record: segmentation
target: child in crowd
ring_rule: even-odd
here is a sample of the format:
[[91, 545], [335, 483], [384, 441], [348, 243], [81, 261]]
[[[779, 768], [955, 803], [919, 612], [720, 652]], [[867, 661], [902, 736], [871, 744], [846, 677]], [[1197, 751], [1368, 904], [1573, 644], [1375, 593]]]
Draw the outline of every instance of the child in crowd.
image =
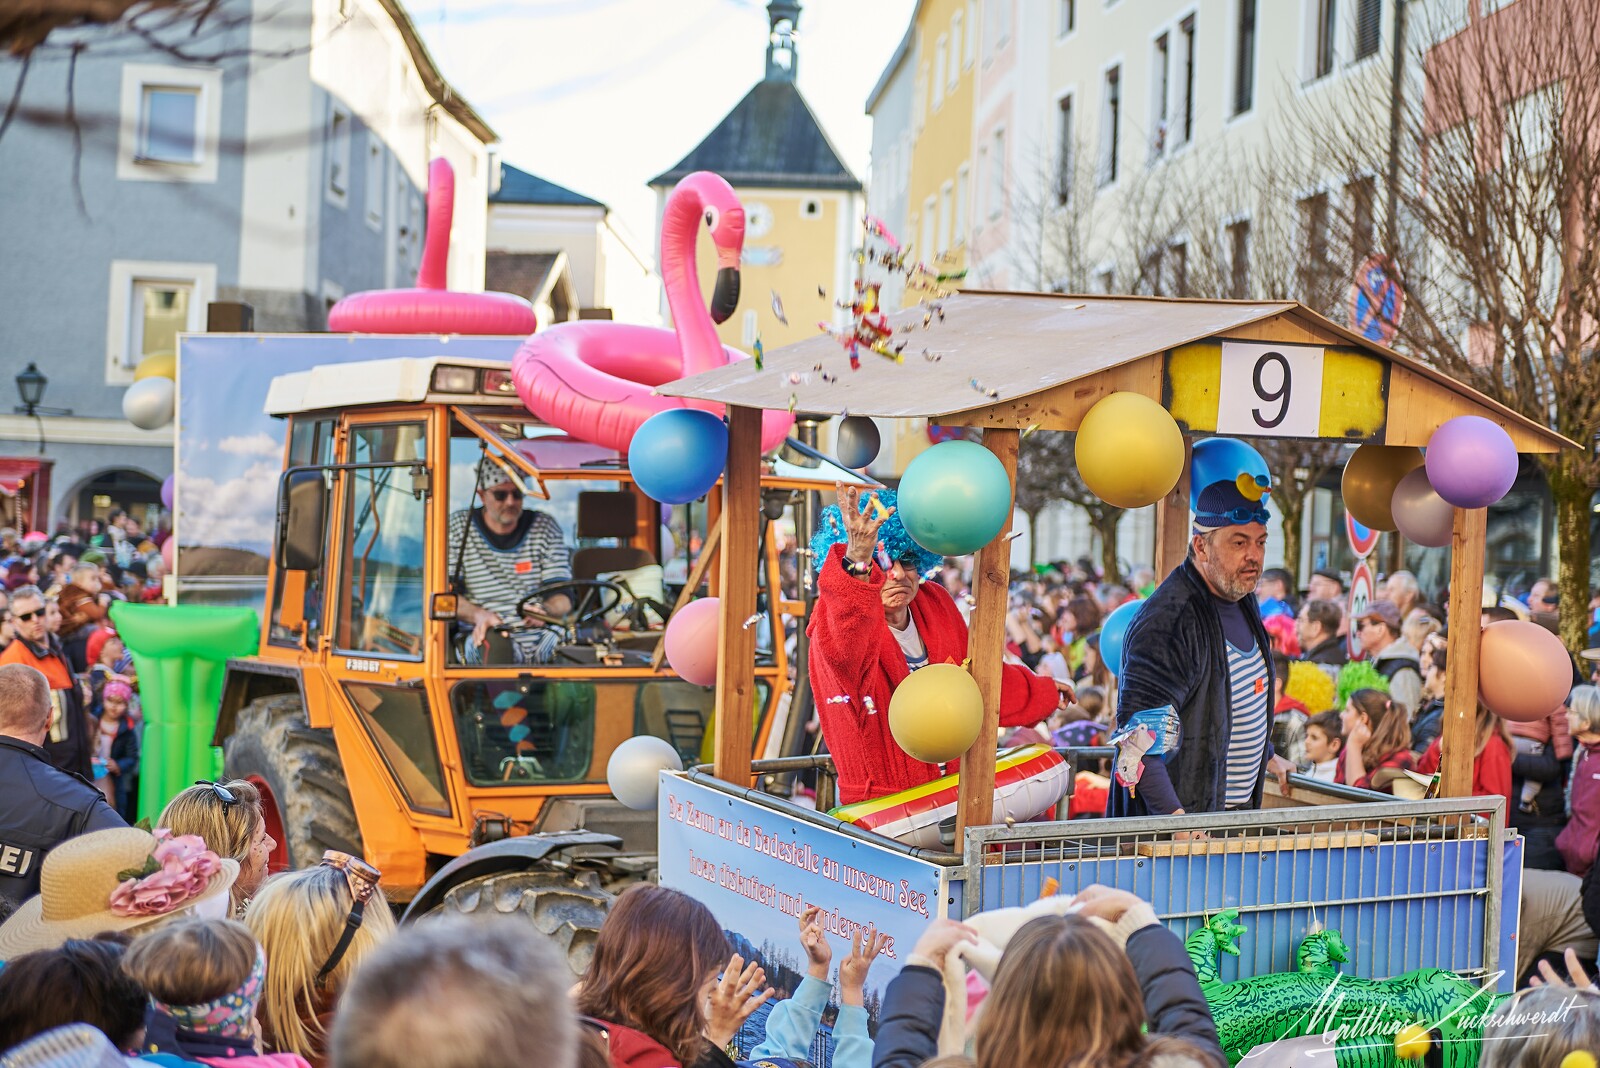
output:
[[173, 1066], [196, 1063], [237, 1068], [306, 1068], [307, 1061], [293, 1053], [262, 1054], [256, 1012], [266, 978], [266, 955], [246, 927], [229, 919], [190, 919], [165, 926], [137, 942], [125, 953], [123, 969], [149, 993], [150, 1003], [142, 1049], [146, 1059]]
[[1339, 712], [1328, 711], [1310, 718], [1306, 725], [1304, 750], [1306, 759], [1311, 765], [1308, 775], [1316, 780], [1334, 782], [1343, 738]]
[[140, 740], [130, 716], [130, 706], [133, 699], [132, 687], [122, 678], [114, 678], [105, 684], [101, 695], [100, 715], [93, 759], [95, 783], [110, 804], [126, 819], [132, 820], [134, 803], [131, 788], [136, 778], [140, 757]]
[[[749, 1059], [786, 1058], [798, 1061], [815, 1060], [810, 1054], [832, 994], [829, 977], [832, 949], [825, 934], [820, 906], [808, 906], [799, 918], [800, 940], [808, 960], [807, 973], [792, 997], [776, 1003], [765, 1020], [765, 1039], [750, 1052]], [[864, 1003], [864, 985], [871, 964], [887, 943], [887, 936], [872, 931], [865, 939], [858, 929], [853, 936], [850, 955], [838, 965], [840, 997], [832, 1032], [833, 1049], [831, 1063], [839, 1068], [870, 1068], [874, 1046], [867, 1029], [868, 1018]]]

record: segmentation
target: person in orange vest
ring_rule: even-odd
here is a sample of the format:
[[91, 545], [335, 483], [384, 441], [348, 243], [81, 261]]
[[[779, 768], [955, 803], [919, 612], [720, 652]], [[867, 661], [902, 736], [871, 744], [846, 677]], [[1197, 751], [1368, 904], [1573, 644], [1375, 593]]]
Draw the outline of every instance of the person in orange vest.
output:
[[88, 777], [92, 775], [90, 736], [82, 692], [59, 640], [46, 629], [46, 599], [37, 586], [18, 587], [11, 595], [11, 611], [16, 637], [0, 654], [0, 664], [22, 664], [33, 667], [45, 675], [50, 687], [51, 713], [43, 747], [52, 763], [62, 770]]

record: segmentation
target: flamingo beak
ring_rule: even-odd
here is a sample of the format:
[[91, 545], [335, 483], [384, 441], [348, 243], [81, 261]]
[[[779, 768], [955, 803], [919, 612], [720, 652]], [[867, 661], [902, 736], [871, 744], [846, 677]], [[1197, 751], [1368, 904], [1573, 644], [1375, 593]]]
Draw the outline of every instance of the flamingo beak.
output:
[[733, 315], [738, 303], [740, 292], [740, 274], [738, 266], [719, 268], [710, 305], [710, 314], [714, 322], [718, 324], [724, 323]]

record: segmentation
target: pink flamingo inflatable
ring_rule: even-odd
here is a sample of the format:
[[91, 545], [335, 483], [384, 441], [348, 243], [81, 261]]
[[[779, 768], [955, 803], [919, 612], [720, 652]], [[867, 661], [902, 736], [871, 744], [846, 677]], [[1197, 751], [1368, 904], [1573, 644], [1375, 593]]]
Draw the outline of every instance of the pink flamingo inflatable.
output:
[[533, 332], [537, 325], [535, 312], [529, 301], [509, 293], [451, 291], [446, 288], [449, 242], [452, 225], [455, 185], [452, 165], [445, 158], [435, 158], [430, 164], [427, 209], [427, 226], [416, 288], [367, 291], [343, 297], [328, 313], [328, 329], [332, 332], [387, 334], [519, 335]]
[[[637, 428], [650, 416], [669, 409], [689, 407], [722, 414], [721, 404], [653, 395], [653, 387], [747, 358], [746, 354], [722, 345], [714, 326], [732, 315], [738, 299], [740, 258], [744, 234], [744, 210], [728, 182], [710, 172], [694, 172], [682, 179], [667, 198], [662, 224], [661, 267], [664, 286], [675, 329], [595, 321], [559, 323], [527, 339], [513, 360], [512, 378], [520, 398], [536, 417], [576, 437], [625, 453]], [[717, 251], [718, 274], [709, 312], [702, 300], [695, 258], [695, 241], [702, 221], [708, 227]], [[762, 415], [762, 449], [780, 446], [793, 423], [792, 413], [769, 410]]]

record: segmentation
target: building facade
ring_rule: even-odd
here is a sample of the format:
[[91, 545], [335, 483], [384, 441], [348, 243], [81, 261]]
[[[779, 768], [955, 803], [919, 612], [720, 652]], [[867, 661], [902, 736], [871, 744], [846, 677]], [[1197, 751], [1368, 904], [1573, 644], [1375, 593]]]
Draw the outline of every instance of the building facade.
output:
[[[183, 24], [144, 44], [111, 28], [53, 33], [21, 86], [20, 115], [0, 145], [0, 177], [10, 192], [12, 255], [0, 259], [0, 339], [10, 377], [31, 361], [49, 379], [41, 404], [71, 415], [0, 416], [0, 476], [28, 482], [13, 505], [32, 527], [82, 521], [124, 506], [150, 527], [160, 521], [159, 484], [172, 470], [173, 427], [139, 431], [121, 417], [121, 398], [142, 359], [175, 351], [177, 334], [205, 330], [208, 304], [233, 300], [253, 306], [257, 331], [323, 330], [327, 307], [348, 292], [410, 284], [419, 263], [427, 166], [435, 155], [450, 159], [458, 177], [449, 284], [458, 289], [482, 289], [491, 128], [446, 84], [397, 0], [253, 0], [228, 6], [195, 42]], [[7, 58], [0, 80], [15, 83], [21, 62]]]

